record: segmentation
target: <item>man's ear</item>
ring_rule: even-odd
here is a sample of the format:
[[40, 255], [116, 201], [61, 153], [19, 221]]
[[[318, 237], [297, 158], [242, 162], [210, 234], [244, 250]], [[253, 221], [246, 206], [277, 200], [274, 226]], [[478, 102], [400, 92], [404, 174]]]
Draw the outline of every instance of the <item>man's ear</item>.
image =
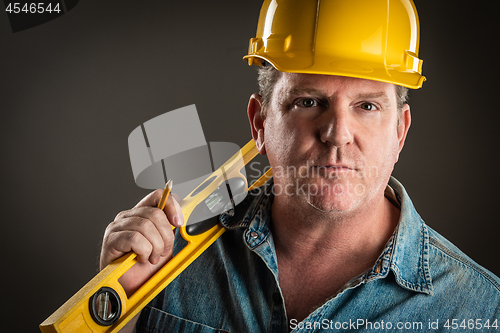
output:
[[399, 149], [398, 154], [396, 158], [396, 163], [399, 158], [399, 154], [402, 150], [409, 130], [411, 123], [411, 119], [410, 106], [407, 104], [405, 104], [402, 109], [401, 113], [401, 117], [397, 132]]
[[250, 98], [247, 111], [252, 133], [252, 136], [256, 144], [257, 149], [261, 155], [266, 155], [265, 145], [264, 130], [264, 118], [262, 114], [262, 97], [258, 94], [253, 94]]

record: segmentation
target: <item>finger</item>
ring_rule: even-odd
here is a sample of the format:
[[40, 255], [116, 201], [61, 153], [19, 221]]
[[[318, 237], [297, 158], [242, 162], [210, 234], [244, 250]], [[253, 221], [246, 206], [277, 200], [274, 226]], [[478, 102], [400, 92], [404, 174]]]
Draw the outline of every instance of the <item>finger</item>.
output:
[[[168, 198], [165, 206], [164, 211], [170, 223], [176, 227], [181, 227], [184, 223], [184, 219], [181, 208], [179, 203], [180, 199], [178, 195], [173, 192]], [[152, 192], [140, 201], [134, 208], [143, 207], [156, 207], [160, 201], [163, 191], [159, 189]], [[173, 199], [176, 198], [176, 200]]]
[[[148, 218], [137, 216], [127, 217], [113, 222], [109, 228], [108, 236], [105, 240], [112, 251], [119, 251], [126, 252], [132, 250], [141, 256], [141, 260], [147, 257], [152, 264], [156, 264], [159, 260], [160, 256], [165, 256], [173, 246], [174, 235], [167, 221], [164, 213], [160, 209], [155, 209], [155, 214], [145, 214]], [[159, 219], [164, 219], [163, 223], [158, 222]], [[145, 242], [150, 243], [146, 247]]]
[[139, 208], [134, 208], [128, 211], [123, 212], [118, 215], [115, 221], [120, 221], [119, 227], [123, 230], [129, 229], [134, 230], [139, 230], [134, 226], [128, 226], [127, 223], [133, 223], [134, 219], [140, 217], [146, 219], [150, 221], [154, 224], [162, 239], [164, 244], [163, 248], [162, 253], [166, 253], [173, 245], [174, 239], [174, 234], [172, 230], [171, 223], [168, 219], [166, 213], [158, 208], [152, 207], [137, 207]]
[[101, 260], [101, 269], [114, 260], [131, 251], [134, 251], [137, 255], [137, 260], [144, 263], [148, 261], [152, 250], [152, 245], [146, 238], [139, 233], [125, 230], [112, 233], [106, 236], [103, 245]]
[[184, 218], [182, 212], [182, 210], [179, 203], [174, 197], [174, 195], [170, 195], [167, 200], [165, 206], [163, 210], [167, 218], [170, 222], [170, 223], [176, 227], [180, 227], [184, 225]]
[[158, 189], [150, 193], [141, 200], [134, 208], [139, 207], [148, 207], [146, 206], [153, 207], [157, 207], [157, 206], [160, 201], [163, 191], [162, 189]]

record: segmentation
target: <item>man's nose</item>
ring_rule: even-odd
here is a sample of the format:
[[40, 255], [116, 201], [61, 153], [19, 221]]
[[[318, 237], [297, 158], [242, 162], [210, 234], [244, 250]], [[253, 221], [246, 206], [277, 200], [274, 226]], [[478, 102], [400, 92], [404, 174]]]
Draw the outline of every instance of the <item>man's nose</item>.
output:
[[339, 147], [349, 144], [353, 142], [353, 121], [350, 116], [348, 106], [340, 106], [330, 106], [328, 110], [326, 110], [318, 120], [319, 122], [319, 130], [320, 140], [324, 143]]

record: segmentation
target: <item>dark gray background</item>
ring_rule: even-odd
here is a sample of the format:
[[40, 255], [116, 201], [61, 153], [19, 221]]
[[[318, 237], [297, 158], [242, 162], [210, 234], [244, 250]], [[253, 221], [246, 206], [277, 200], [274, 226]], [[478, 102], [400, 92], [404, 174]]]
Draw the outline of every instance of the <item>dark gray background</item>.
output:
[[[2, 158], [1, 180], [2, 226], [2, 332], [37, 332], [37, 326], [97, 273], [101, 237], [106, 226], [119, 211], [131, 207], [148, 192], [135, 186], [128, 156], [127, 137], [134, 128], [159, 114], [195, 103], [208, 141], [227, 141], [243, 145], [251, 138], [246, 116], [247, 98], [256, 91], [255, 70], [241, 60], [247, 49], [248, 39], [254, 36], [261, 1], [176, 1], [82, 0], [74, 9], [56, 20], [22, 32], [12, 33], [5, 13], [0, 14], [0, 94]], [[421, 22], [421, 56], [427, 81], [422, 89], [411, 92], [413, 123], [395, 175], [405, 186], [424, 220], [485, 267], [499, 276], [498, 243], [499, 226], [496, 214], [499, 183], [497, 173], [498, 159], [498, 52], [499, 20], [492, 1], [473, 1], [467, 7], [450, 0], [417, 1]]]

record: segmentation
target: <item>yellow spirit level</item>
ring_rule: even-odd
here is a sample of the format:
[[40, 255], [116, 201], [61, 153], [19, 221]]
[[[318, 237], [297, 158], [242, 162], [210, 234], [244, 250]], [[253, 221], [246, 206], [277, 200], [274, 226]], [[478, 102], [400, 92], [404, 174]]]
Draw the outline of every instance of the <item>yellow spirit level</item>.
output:
[[[189, 243], [134, 293], [128, 298], [118, 280], [126, 271], [136, 263], [136, 254], [131, 252], [115, 260], [107, 266], [40, 325], [41, 331], [45, 333], [61, 332], [65, 333], [70, 332], [117, 332], [129, 321], [188, 266], [225, 231], [224, 227], [219, 223], [202, 233], [193, 235], [186, 231], [186, 224], [179, 229], [181, 236]], [[239, 171], [256, 156], [258, 152], [253, 139], [234, 155], [180, 202], [185, 222], [187, 222], [194, 209], [217, 189], [222, 184], [229, 179], [236, 178], [242, 178], [245, 182], [245, 189], [248, 185], [245, 178]], [[270, 168], [265, 174], [251, 186], [248, 190], [261, 186], [271, 177], [272, 172]]]

